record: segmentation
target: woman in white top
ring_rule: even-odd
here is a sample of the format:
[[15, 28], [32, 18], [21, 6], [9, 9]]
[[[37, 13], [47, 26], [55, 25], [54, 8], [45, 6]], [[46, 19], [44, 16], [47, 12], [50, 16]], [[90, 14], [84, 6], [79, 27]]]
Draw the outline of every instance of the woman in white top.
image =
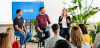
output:
[[93, 48], [98, 48], [100, 44], [100, 33], [98, 33], [95, 38], [95, 39], [94, 43]]
[[91, 48], [89, 43], [87, 42], [83, 42], [83, 37], [82, 32], [79, 26], [72, 26], [70, 30], [70, 34], [71, 42], [70, 44], [72, 48]]
[[67, 38], [65, 39], [69, 41], [70, 36], [69, 33], [70, 26], [71, 22], [71, 19], [69, 15], [68, 17], [67, 11], [68, 10], [64, 8], [62, 12], [62, 14], [59, 18], [58, 23], [60, 26], [60, 36], [65, 38]]

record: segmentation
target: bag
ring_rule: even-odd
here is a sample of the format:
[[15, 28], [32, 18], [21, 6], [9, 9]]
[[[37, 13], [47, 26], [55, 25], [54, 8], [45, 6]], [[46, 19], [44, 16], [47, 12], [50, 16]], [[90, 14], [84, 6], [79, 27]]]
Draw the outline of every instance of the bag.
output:
[[14, 44], [13, 42], [12, 48], [20, 48], [18, 41], [14, 41]]

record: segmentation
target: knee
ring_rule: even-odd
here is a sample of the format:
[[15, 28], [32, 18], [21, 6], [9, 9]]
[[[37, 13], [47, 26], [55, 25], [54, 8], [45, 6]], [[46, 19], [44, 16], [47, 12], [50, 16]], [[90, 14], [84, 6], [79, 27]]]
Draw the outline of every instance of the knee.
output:
[[22, 36], [23, 39], [26, 39], [26, 36]]
[[31, 33], [30, 35], [31, 39], [33, 36]]
[[50, 37], [50, 33], [47, 37], [48, 39]]

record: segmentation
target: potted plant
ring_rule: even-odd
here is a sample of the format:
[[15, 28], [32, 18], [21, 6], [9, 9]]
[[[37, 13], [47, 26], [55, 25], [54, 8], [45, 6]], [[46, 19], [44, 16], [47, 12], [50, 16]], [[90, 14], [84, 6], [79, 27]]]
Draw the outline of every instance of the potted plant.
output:
[[37, 42], [38, 42], [38, 38], [37, 31], [36, 24], [36, 20], [31, 20], [31, 22], [33, 25], [35, 29], [36, 34], [33, 36], [35, 37]]
[[96, 36], [96, 34], [100, 32], [100, 21], [96, 24], [98, 25], [94, 25], [95, 29], [93, 29], [95, 30], [91, 29], [89, 35], [92, 39], [92, 42], [93, 44]]
[[83, 24], [90, 25], [85, 22], [87, 22], [87, 18], [88, 19], [99, 11], [100, 11], [99, 7], [95, 7], [95, 8], [91, 6], [91, 4], [92, 4], [94, 0], [92, 1], [90, 5], [90, 6], [84, 8], [83, 6], [82, 8], [82, 4], [81, 1], [83, 0], [72, 0], [71, 3], [73, 3], [74, 6], [71, 7], [70, 5], [64, 2], [63, 3], [68, 5], [69, 6], [68, 11], [70, 14], [71, 16], [72, 14], [72, 19], [71, 17], [72, 21], [71, 19], [71, 24], [76, 25], [80, 23], [85, 23]]

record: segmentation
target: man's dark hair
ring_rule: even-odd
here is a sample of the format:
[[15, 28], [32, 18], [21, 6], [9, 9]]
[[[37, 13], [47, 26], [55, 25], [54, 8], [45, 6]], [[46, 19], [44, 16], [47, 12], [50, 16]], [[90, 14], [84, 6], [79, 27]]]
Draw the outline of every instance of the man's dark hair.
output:
[[81, 29], [83, 34], [88, 34], [88, 31], [85, 25], [86, 24], [80, 24], [78, 25]]
[[58, 40], [55, 45], [54, 48], [71, 48], [71, 46], [69, 42], [70, 41], [64, 40]]
[[22, 9], [17, 9], [16, 11], [17, 15], [21, 10]]
[[40, 7], [39, 11], [40, 11], [45, 7]]
[[52, 30], [55, 32], [53, 33], [57, 33], [58, 28], [59, 30], [59, 25], [57, 24], [53, 24], [52, 26]]

